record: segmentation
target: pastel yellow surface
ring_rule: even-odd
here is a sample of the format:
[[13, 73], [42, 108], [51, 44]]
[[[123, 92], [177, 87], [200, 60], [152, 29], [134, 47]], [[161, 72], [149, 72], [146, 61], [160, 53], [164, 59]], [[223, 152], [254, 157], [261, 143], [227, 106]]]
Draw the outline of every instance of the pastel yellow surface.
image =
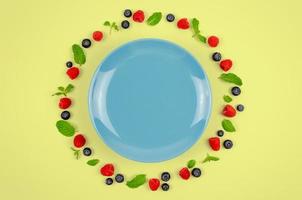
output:
[[[213, 199], [236, 200], [302, 199], [301, 191], [302, 183], [302, 139], [301, 123], [302, 61], [301, 50], [302, 42], [301, 13], [302, 3], [298, 0], [278, 1], [268, 0], [242, 1], [238, 0], [226, 1], [209, 0], [205, 1], [182, 0], [166, 1], [161, 0], [139, 1], [108, 1], [98, 0], [88, 1], [70, 0], [50, 1], [28, 0], [1, 0], [0, 13], [0, 51], [1, 61], [0, 90], [1, 94], [0, 103], [0, 199], [52, 200], [57, 199], [158, 199]], [[89, 119], [87, 105], [87, 93], [91, 77], [99, 62], [109, 53], [120, 45], [130, 40], [148, 37], [162, 38], [173, 41], [187, 49], [198, 59], [208, 73], [213, 93], [213, 113], [205, 134], [190, 150], [175, 159], [161, 163], [147, 164], [130, 161], [119, 156], [105, 146], [96, 134]], [[199, 179], [193, 179], [187, 182], [180, 180], [175, 172], [190, 159], [194, 158], [201, 161], [209, 150], [205, 139], [214, 134], [222, 119], [219, 113], [223, 104], [222, 97], [231, 86], [216, 79], [221, 71], [208, 57], [213, 50], [192, 39], [190, 31], [182, 31], [163, 21], [155, 27], [150, 27], [145, 24], [135, 24], [127, 31], [114, 32], [111, 36], [106, 35], [104, 41], [87, 50], [88, 57], [80, 78], [73, 82], [76, 88], [72, 95], [75, 100], [72, 109], [72, 122], [76, 123], [79, 130], [89, 137], [88, 145], [94, 148], [96, 156], [100, 158], [102, 163], [109, 161], [117, 164], [117, 170], [126, 174], [128, 179], [137, 173], [145, 172], [149, 177], [157, 177], [162, 170], [173, 171], [170, 192], [149, 192], [147, 186], [132, 190], [123, 185], [115, 184], [109, 187], [103, 184], [104, 178], [98, 174], [98, 168], [85, 165], [86, 158], [75, 160], [70, 149], [72, 139], [64, 137], [57, 132], [54, 124], [59, 117], [57, 106], [57, 98], [49, 96], [58, 86], [67, 84], [64, 65], [65, 61], [71, 58], [71, 45], [90, 35], [95, 30], [109, 31], [101, 24], [106, 20], [121, 21], [124, 8], [141, 9], [146, 10], [148, 15], [155, 11], [172, 12], [178, 17], [199, 18], [202, 31], [207, 35], [216, 34], [221, 37], [221, 44], [217, 50], [222, 52], [223, 56], [234, 59], [234, 72], [241, 76], [244, 82], [242, 95], [234, 100], [234, 104], [241, 103], [246, 104], [246, 111], [239, 114], [234, 121], [238, 131], [224, 137], [233, 139], [235, 147], [231, 150], [222, 150], [217, 153], [212, 153], [222, 159], [218, 162], [201, 165], [204, 175]]]

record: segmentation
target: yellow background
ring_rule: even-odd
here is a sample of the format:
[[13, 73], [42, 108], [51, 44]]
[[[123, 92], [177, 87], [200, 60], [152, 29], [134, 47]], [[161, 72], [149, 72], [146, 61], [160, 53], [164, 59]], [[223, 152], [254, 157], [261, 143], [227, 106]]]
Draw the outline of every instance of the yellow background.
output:
[[[141, 198], [148, 199], [223, 199], [227, 200], [254, 199], [302, 199], [301, 191], [302, 183], [302, 153], [300, 145], [302, 140], [301, 121], [302, 64], [301, 48], [302, 42], [301, 13], [302, 3], [298, 0], [243, 1], [239, 0], [225, 1], [210, 0], [206, 1], [183, 0], [165, 1], [161, 0], [145, 1], [62, 0], [54, 1], [26, 0], [1, 0], [0, 13], [0, 70], [0, 106], [0, 199], [7, 199], [137, 199]], [[205, 134], [188, 152], [172, 160], [154, 164], [144, 164], [127, 160], [119, 156], [106, 147], [96, 134], [89, 120], [87, 108], [87, 95], [90, 79], [99, 62], [110, 52], [123, 43], [136, 38], [155, 37], [171, 40], [189, 50], [200, 62], [208, 73], [213, 91], [213, 113]], [[51, 97], [57, 86], [65, 85], [69, 82], [65, 75], [65, 62], [71, 58], [71, 45], [90, 35], [93, 31], [98, 29], [109, 32], [102, 24], [105, 20], [121, 21], [124, 8], [142, 9], [150, 15], [153, 11], [172, 12], [178, 17], [198, 18], [203, 32], [208, 35], [215, 34], [221, 37], [221, 44], [218, 49], [224, 56], [234, 59], [234, 72], [241, 76], [244, 82], [242, 95], [233, 102], [246, 104], [246, 110], [238, 115], [234, 122], [239, 130], [233, 134], [227, 134], [224, 138], [232, 138], [235, 144], [232, 150], [222, 150], [214, 154], [222, 159], [218, 162], [201, 165], [204, 173], [202, 177], [185, 182], [176, 177], [176, 171], [192, 158], [201, 161], [209, 150], [205, 139], [212, 136], [220, 124], [222, 117], [218, 114], [223, 104], [222, 97], [231, 86], [216, 80], [221, 71], [208, 57], [213, 50], [193, 40], [190, 31], [182, 31], [163, 21], [155, 27], [150, 27], [145, 24], [136, 24], [126, 31], [115, 32], [110, 36], [106, 35], [104, 41], [87, 50], [87, 63], [83, 67], [81, 77], [73, 82], [77, 89], [72, 94], [74, 105], [71, 110], [73, 115], [71, 120], [89, 139], [88, 145], [92, 146], [102, 163], [110, 161], [117, 164], [118, 170], [124, 173], [130, 178], [137, 173], [145, 172], [150, 177], [158, 176], [163, 169], [173, 171], [170, 192], [149, 192], [146, 185], [138, 189], [132, 190], [123, 185], [115, 184], [109, 187], [103, 184], [104, 178], [98, 174], [98, 167], [86, 166], [87, 157], [75, 160], [70, 149], [71, 139], [61, 136], [54, 127], [60, 113], [57, 107], [57, 97]]]

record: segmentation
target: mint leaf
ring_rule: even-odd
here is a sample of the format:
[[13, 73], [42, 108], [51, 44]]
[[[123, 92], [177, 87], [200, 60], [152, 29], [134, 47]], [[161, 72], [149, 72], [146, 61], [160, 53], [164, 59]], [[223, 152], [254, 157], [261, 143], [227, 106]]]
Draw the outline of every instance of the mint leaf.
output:
[[199, 21], [195, 18], [193, 18], [191, 22], [194, 33], [193, 37], [199, 34], [200, 33], [199, 26]]
[[64, 87], [60, 86], [59, 88], [58, 86], [58, 90], [64, 92]]
[[110, 22], [109, 21], [105, 21], [103, 25], [106, 26], [111, 26]]
[[233, 100], [232, 99], [230, 96], [226, 95], [224, 95], [223, 98], [225, 102], [229, 103]]
[[222, 126], [225, 131], [230, 132], [235, 132], [236, 130], [234, 126], [230, 120], [224, 119], [222, 122]]
[[59, 96], [65, 93], [61, 92], [57, 92], [51, 95], [54, 96]]
[[70, 137], [74, 135], [75, 134], [75, 130], [73, 126], [68, 122], [63, 120], [60, 120], [56, 122], [56, 126], [59, 132], [63, 135], [67, 137]]
[[80, 150], [76, 149], [75, 150], [72, 146], [71, 148], [74, 152], [74, 157], [75, 155], [76, 159], [79, 159], [80, 154]]
[[86, 57], [83, 50], [79, 45], [75, 44], [73, 46], [72, 44], [72, 49], [74, 56], [74, 61], [78, 64], [80, 65], [85, 64], [86, 60]]
[[221, 74], [219, 78], [222, 80], [227, 81], [225, 82], [233, 83], [239, 86], [243, 85], [242, 84], [242, 81], [236, 74], [232, 73], [224, 73], [222, 74]]
[[146, 176], [145, 174], [142, 174], [138, 175], [131, 180], [129, 181], [127, 181], [126, 185], [130, 188], [136, 188], [142, 185], [146, 182]]
[[207, 155], [207, 156], [203, 161], [202, 163], [204, 163], [212, 161], [217, 161], [220, 159], [218, 157], [212, 156], [208, 154]]
[[198, 40], [204, 43], [206, 43], [207, 40], [205, 36], [198, 34], [197, 36]]
[[72, 84], [68, 84], [64, 91], [65, 93], [66, 94], [70, 92], [74, 89], [74, 86]]
[[188, 160], [187, 167], [189, 168], [193, 168], [195, 166], [196, 162], [196, 160], [190, 160], [189, 162]]
[[87, 164], [91, 166], [94, 166], [98, 164], [99, 163], [99, 159], [94, 159], [87, 161]]
[[160, 22], [162, 18], [162, 13], [160, 12], [156, 12], [152, 14], [147, 20], [147, 24], [151, 26], [154, 26]]

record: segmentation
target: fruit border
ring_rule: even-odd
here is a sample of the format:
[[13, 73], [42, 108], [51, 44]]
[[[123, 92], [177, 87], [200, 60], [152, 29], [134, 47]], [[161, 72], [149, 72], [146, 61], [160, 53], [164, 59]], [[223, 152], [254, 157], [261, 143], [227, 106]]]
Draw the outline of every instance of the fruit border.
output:
[[[92, 155], [92, 151], [90, 147], [85, 146], [86, 142], [86, 137], [81, 134], [77, 134], [72, 124], [68, 122], [71, 115], [68, 109], [72, 104], [72, 100], [67, 95], [74, 90], [74, 86], [69, 83], [66, 87], [58, 86], [58, 91], [52, 96], [65, 96], [59, 99], [59, 108], [63, 110], [61, 114], [62, 120], [57, 121], [56, 126], [59, 132], [66, 137], [73, 137], [73, 141], [74, 147], [71, 148], [77, 160], [82, 154], [88, 157]], [[165, 172], [161, 173], [161, 177], [149, 178], [144, 174], [135, 175], [133, 179], [127, 181], [122, 173], [115, 173], [115, 167], [112, 163], [107, 163], [100, 168], [100, 173], [106, 177], [105, 183], [110, 186], [114, 181], [122, 184], [125, 180], [126, 184], [129, 188], [137, 188], [148, 181], [149, 187], [151, 191], [156, 191], [161, 185], [162, 191], [168, 191], [170, 187], [168, 183], [171, 177], [170, 172]], [[227, 94], [222, 97], [226, 104], [222, 111], [224, 118], [221, 123], [222, 129], [217, 131], [217, 135], [208, 139], [209, 146], [214, 151], [219, 151], [223, 143], [224, 149], [231, 149], [234, 143], [228, 139], [222, 142], [220, 138], [224, 136], [224, 132], [236, 132], [235, 127], [229, 118], [235, 117], [238, 112], [242, 112], [245, 107], [241, 104], [237, 104], [236, 109], [230, 104], [233, 98]], [[72, 80], [76, 79], [80, 73], [80, 68], [75, 65], [83, 66], [86, 62], [86, 55], [83, 49], [90, 48], [93, 42], [101, 42], [104, 38], [104, 32], [100, 31], [95, 31], [92, 35], [92, 39], [88, 38], [83, 39], [81, 46], [75, 43], [72, 47], [74, 64], [71, 60], [65, 63], [67, 68], [66, 75]], [[138, 10], [133, 13], [129, 8], [124, 11], [125, 19], [121, 21], [120, 26], [115, 22], [105, 21], [103, 25], [109, 28], [109, 35], [113, 32], [118, 32], [120, 28], [127, 29], [130, 27], [130, 20], [134, 23], [142, 23], [146, 22], [148, 26], [154, 26], [162, 21], [163, 15], [161, 12], [155, 12], [146, 19], [146, 15], [143, 10]], [[176, 27], [181, 30], [186, 30], [191, 29], [193, 33], [192, 38], [203, 44], [208, 44], [209, 47], [214, 48], [218, 46], [220, 39], [216, 36], [205, 37], [199, 29], [199, 20], [195, 18], [188, 20], [188, 18], [180, 18], [176, 20], [175, 16], [170, 13], [166, 15], [166, 21], [173, 24], [177, 20]], [[236, 85], [231, 88], [231, 93], [234, 97], [240, 95], [241, 91], [242, 81], [235, 73], [226, 73], [233, 67], [233, 63], [231, 59], [222, 59], [222, 55], [218, 52], [214, 52], [211, 57], [214, 62], [219, 63], [219, 66], [224, 72], [218, 77], [223, 81]], [[196, 167], [197, 160], [189, 160], [186, 167], [181, 168], [178, 172], [179, 177], [187, 181], [191, 176], [196, 177], [200, 177], [202, 173], [201, 169]], [[207, 154], [202, 163], [214, 161], [219, 161], [218, 157]], [[87, 165], [96, 166], [100, 163], [100, 159], [91, 159], [87, 161]], [[115, 175], [114, 180], [112, 177]]]

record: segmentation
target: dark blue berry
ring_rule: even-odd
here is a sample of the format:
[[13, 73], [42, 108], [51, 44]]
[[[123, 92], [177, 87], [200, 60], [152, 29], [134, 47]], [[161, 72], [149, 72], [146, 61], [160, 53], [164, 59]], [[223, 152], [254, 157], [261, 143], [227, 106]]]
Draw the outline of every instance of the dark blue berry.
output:
[[194, 168], [191, 173], [192, 175], [192, 176], [196, 177], [200, 177], [201, 175], [201, 170], [198, 168]]
[[69, 69], [70, 68], [74, 65], [73, 64], [71, 61], [68, 61], [67, 63], [66, 61], [66, 65]]
[[233, 146], [233, 142], [230, 140], [225, 140], [223, 144], [226, 149], [231, 149]]
[[107, 178], [105, 181], [106, 184], [108, 185], [112, 185], [113, 183], [113, 179], [111, 178]]
[[82, 42], [82, 46], [85, 48], [89, 48], [91, 45], [91, 40], [86, 38], [87, 39], [83, 39]]
[[115, 177], [116, 182], [121, 183], [124, 181], [124, 176], [121, 174], [117, 174]]
[[218, 129], [217, 134], [219, 137], [223, 137], [224, 135], [224, 131], [223, 130], [219, 130]]
[[87, 147], [83, 149], [83, 154], [86, 156], [90, 156], [92, 154], [92, 150], [88, 147]]
[[237, 111], [241, 112], [244, 111], [244, 105], [240, 104], [238, 104], [236, 108], [237, 110]]
[[64, 120], [68, 120], [70, 117], [70, 112], [68, 111], [63, 111], [61, 114], [61, 118]]
[[216, 52], [212, 54], [212, 59], [217, 62], [220, 61], [222, 57], [220, 53], [218, 52]]
[[161, 175], [161, 177], [162, 181], [166, 182], [169, 181], [171, 176], [170, 175], [168, 172], [163, 172]]
[[129, 21], [125, 20], [121, 22], [121, 27], [125, 29], [128, 29], [130, 25]]
[[173, 22], [175, 20], [175, 16], [173, 14], [169, 14], [166, 16], [166, 20], [169, 22]]
[[130, 17], [132, 16], [132, 11], [130, 9], [126, 9], [124, 12], [124, 16], [129, 18]]
[[236, 86], [232, 88], [231, 91], [234, 96], [237, 96], [241, 94], [241, 89], [238, 87]]
[[161, 185], [162, 190], [164, 191], [168, 191], [170, 186], [168, 185], [170, 184], [164, 183]]

